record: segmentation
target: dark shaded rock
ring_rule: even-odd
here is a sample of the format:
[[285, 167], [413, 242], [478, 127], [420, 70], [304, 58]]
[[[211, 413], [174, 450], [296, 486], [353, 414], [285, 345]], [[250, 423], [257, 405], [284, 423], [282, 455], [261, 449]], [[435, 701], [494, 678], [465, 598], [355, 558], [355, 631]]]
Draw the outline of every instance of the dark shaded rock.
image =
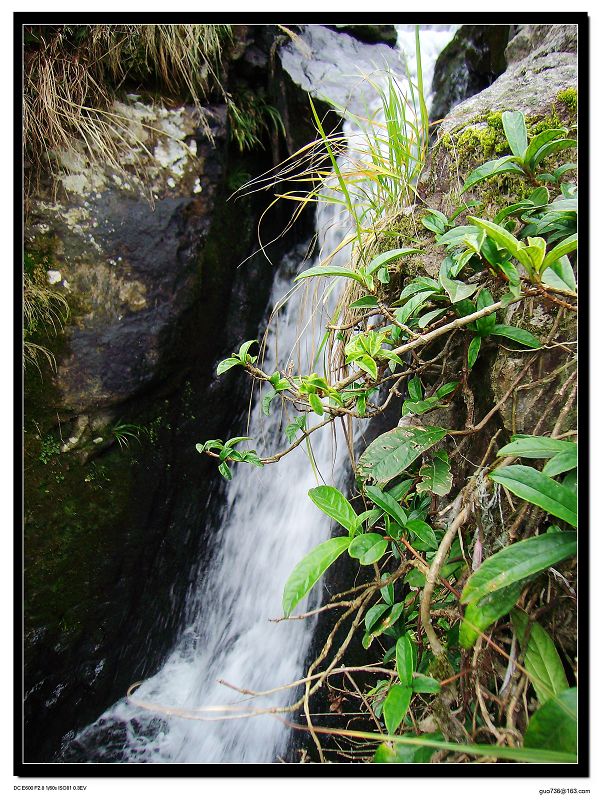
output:
[[478, 93], [490, 85], [507, 68], [504, 53], [510, 33], [510, 25], [463, 25], [457, 32], [454, 38], [441, 53], [436, 64], [432, 87], [434, 97], [430, 111], [431, 120], [441, 120], [458, 103]]
[[397, 34], [395, 26], [391, 24], [338, 24], [334, 25], [326, 25], [325, 27], [345, 33], [360, 41], [368, 44], [383, 43], [395, 46], [397, 41]]

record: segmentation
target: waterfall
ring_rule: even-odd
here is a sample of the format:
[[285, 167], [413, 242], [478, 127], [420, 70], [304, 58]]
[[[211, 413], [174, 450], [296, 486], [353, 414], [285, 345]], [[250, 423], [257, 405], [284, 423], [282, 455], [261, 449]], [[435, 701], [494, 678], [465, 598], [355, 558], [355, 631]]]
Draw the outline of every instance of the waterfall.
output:
[[[303, 676], [316, 618], [271, 622], [282, 615], [281, 600], [283, 585], [298, 560], [330, 535], [328, 520], [311, 502], [306, 494], [317, 482], [304, 446], [299, 446], [278, 464], [259, 469], [247, 464], [233, 465], [233, 480], [227, 486], [224, 515], [218, 529], [202, 534], [211, 538], [212, 562], [201, 571], [187, 598], [186, 625], [175, 648], [160, 671], [137, 688], [134, 699], [152, 705], [181, 709], [206, 720], [162, 715], [122, 699], [76, 736], [68, 751], [79, 750], [89, 762], [218, 763], [263, 763], [286, 757], [290, 731], [271, 715], [250, 716], [239, 719], [217, 719], [225, 714], [217, 709], [236, 704], [242, 714], [252, 709], [285, 705], [298, 697], [301, 690], [285, 690], [259, 698], [244, 696], [219, 681], [258, 692], [287, 684]], [[292, 43], [282, 50], [282, 61], [292, 78], [307, 90], [345, 104], [374, 103], [356, 91], [359, 71], [368, 72], [387, 63], [394, 69], [400, 69], [402, 52], [383, 45], [363, 45], [346, 36], [316, 25], [307, 26], [300, 45]], [[263, 369], [269, 374], [292, 360], [295, 372], [321, 371], [314, 361], [325, 324], [332, 309], [333, 297], [324, 302], [311, 287], [296, 290], [271, 322]], [[269, 417], [262, 414], [260, 394], [257, 390], [250, 416], [249, 443], [260, 455], [271, 455], [287, 446], [278, 399]], [[342, 487], [346, 469], [343, 431], [337, 432], [338, 452], [329, 425], [310, 438], [316, 463], [324, 482]], [[453, 26], [434, 26], [421, 34], [425, 85], [430, 85], [437, 54], [452, 36]], [[343, 237], [350, 222], [334, 213], [332, 205], [322, 205], [316, 214], [321, 247], [327, 252]], [[288, 292], [296, 273], [307, 266], [297, 248], [281, 262], [272, 290], [270, 307], [274, 307]], [[410, 53], [413, 39], [413, 26], [397, 26], [400, 45]], [[311, 608], [320, 604], [320, 588], [311, 592]], [[296, 611], [307, 607], [305, 600]]]

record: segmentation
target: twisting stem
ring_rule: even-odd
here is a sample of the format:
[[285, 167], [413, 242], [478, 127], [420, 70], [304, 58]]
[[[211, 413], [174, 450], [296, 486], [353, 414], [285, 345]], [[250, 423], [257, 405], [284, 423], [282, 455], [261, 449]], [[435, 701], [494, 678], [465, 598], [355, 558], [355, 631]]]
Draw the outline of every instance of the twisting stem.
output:
[[420, 608], [420, 619], [434, 655], [439, 656], [444, 652], [444, 648], [440, 642], [433, 628], [430, 617], [430, 611], [432, 596], [440, 571], [459, 528], [466, 522], [470, 514], [470, 505], [466, 505], [459, 512], [443, 538], [427, 573]]

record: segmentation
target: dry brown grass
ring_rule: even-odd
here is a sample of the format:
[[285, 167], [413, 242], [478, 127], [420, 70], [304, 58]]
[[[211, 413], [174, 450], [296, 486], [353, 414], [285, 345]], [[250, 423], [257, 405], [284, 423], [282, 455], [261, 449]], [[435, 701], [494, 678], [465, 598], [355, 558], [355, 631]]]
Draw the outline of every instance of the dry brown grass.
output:
[[123, 172], [121, 155], [125, 147], [131, 150], [133, 144], [126, 120], [111, 108], [116, 91], [127, 86], [152, 84], [175, 96], [187, 95], [198, 108], [201, 124], [209, 132], [201, 103], [213, 86], [221, 87], [218, 71], [222, 53], [222, 44], [231, 35], [230, 26], [206, 25], [96, 25], [92, 26], [36, 26], [25, 30], [23, 129], [26, 164], [26, 195], [34, 188], [41, 173], [56, 174], [55, 153], [62, 151], [82, 153], [91, 165], [108, 166], [114, 171]]

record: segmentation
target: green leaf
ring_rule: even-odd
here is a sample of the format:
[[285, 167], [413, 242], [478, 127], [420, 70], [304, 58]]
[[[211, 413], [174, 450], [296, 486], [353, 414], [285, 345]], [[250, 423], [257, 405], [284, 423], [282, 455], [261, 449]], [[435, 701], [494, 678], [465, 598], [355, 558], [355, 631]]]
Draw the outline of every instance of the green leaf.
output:
[[[530, 628], [530, 632], [524, 657], [524, 664], [541, 705], [568, 688], [568, 683], [562, 663], [553, 641], [546, 631], [540, 624], [533, 622]], [[513, 625], [522, 649], [524, 648], [529, 619], [526, 613], [515, 608], [511, 615]]]
[[218, 376], [224, 373], [235, 366], [241, 365], [241, 361], [236, 357], [230, 357], [220, 362], [217, 367], [216, 373]]
[[428, 290], [414, 294], [399, 310], [395, 312], [395, 318], [400, 325], [404, 325], [424, 304], [431, 295], [435, 293], [434, 290]]
[[270, 409], [273, 399], [277, 396], [277, 392], [275, 391], [268, 392], [263, 396], [262, 401], [262, 410], [264, 415], [269, 416], [270, 414]]
[[449, 221], [445, 215], [439, 211], [434, 209], [428, 209], [428, 213], [421, 220], [423, 226], [428, 229], [436, 233], [440, 234], [444, 232], [449, 223]]
[[575, 528], [577, 524], [577, 504], [576, 495], [548, 476], [529, 466], [517, 465], [511, 465], [492, 471], [488, 476], [493, 480], [501, 484], [522, 499], [543, 509], [548, 513], [565, 521]]
[[536, 166], [533, 159], [539, 149], [551, 141], [563, 136], [567, 133], [567, 129], [562, 128], [560, 129], [548, 129], [540, 133], [532, 138], [527, 148], [523, 158], [524, 162], [532, 168]]
[[389, 611], [389, 606], [385, 604], [376, 604], [368, 610], [365, 616], [365, 628], [369, 633], [385, 613]]
[[531, 333], [523, 329], [507, 325], [495, 324], [490, 333], [492, 335], [505, 337], [524, 345], [533, 348], [537, 348], [541, 347], [540, 341]]
[[547, 267], [553, 264], [567, 254], [577, 249], [578, 245], [578, 234], [576, 233], [569, 236], [547, 253], [542, 263], [541, 273], [545, 271]]
[[409, 520], [406, 524], [406, 529], [410, 531], [414, 537], [413, 543], [415, 548], [426, 552], [431, 551], [436, 551], [438, 548], [438, 542], [433, 530], [429, 524], [422, 520], [417, 519], [415, 520]]
[[573, 139], [559, 139], [548, 143], [539, 149], [533, 158], [532, 161], [533, 166], [535, 167], [549, 155], [555, 152], [566, 149], [577, 147], [577, 141]]
[[573, 450], [558, 454], [549, 460], [542, 469], [542, 473], [551, 477], [566, 472], [568, 472], [577, 467], [578, 459], [576, 445]]
[[378, 306], [378, 298], [373, 295], [365, 295], [349, 305], [349, 308], [370, 308]]
[[222, 476], [227, 480], [231, 480], [232, 476], [231, 470], [225, 462], [221, 462], [218, 466], [218, 469]]
[[429, 325], [433, 320], [445, 313], [448, 310], [444, 308], [438, 308], [423, 315], [419, 317], [418, 323], [419, 327], [423, 329]]
[[498, 451], [497, 456], [511, 456], [536, 459], [547, 459], [561, 453], [577, 453], [577, 444], [567, 441], [544, 436], [538, 436], [522, 435], [518, 434], [513, 436], [510, 442]]
[[412, 690], [410, 686], [401, 686], [396, 684], [391, 687], [383, 704], [383, 711], [385, 724], [389, 734], [393, 734], [397, 730], [408, 710], [412, 694]]
[[[390, 606], [394, 604], [394, 595], [395, 591], [394, 587], [394, 583], [391, 583], [383, 587], [379, 590], [384, 601]], [[383, 573], [381, 576], [381, 580], [384, 581], [390, 577], [390, 573]]]
[[418, 675], [413, 678], [413, 689], [414, 693], [420, 693], [424, 694], [426, 693], [435, 694], [440, 692], [441, 688], [439, 681], [428, 676]]
[[479, 635], [495, 622], [510, 611], [514, 607], [520, 596], [523, 587], [527, 580], [518, 581], [496, 591], [492, 592], [469, 604], [466, 609], [460, 625], [459, 636], [459, 642], [460, 646], [467, 649], [475, 644]]
[[396, 485], [388, 489], [387, 493], [400, 503], [402, 502], [410, 490], [413, 484], [413, 479], [407, 479]]
[[457, 281], [450, 278], [443, 272], [442, 265], [439, 276], [441, 284], [445, 290], [453, 304], [457, 303], [471, 296], [476, 292], [478, 287], [475, 285], [468, 285], [461, 281]]
[[507, 111], [502, 114], [502, 124], [512, 153], [518, 158], [523, 159], [527, 150], [528, 144], [528, 140], [524, 116], [521, 111]]
[[544, 285], [563, 290], [576, 291], [576, 281], [573, 269], [568, 258], [565, 255], [560, 259], [551, 264], [545, 269], [542, 281]]
[[389, 608], [389, 612], [380, 622], [376, 628], [372, 630], [372, 639], [380, 635], [396, 623], [401, 616], [404, 608], [403, 603], [397, 603], [390, 607]]
[[388, 493], [383, 491], [375, 486], [365, 486], [365, 492], [371, 501], [376, 505], [383, 510], [397, 522], [403, 528], [407, 521], [407, 516], [396, 500]]
[[362, 274], [349, 267], [339, 266], [316, 266], [302, 272], [293, 280], [297, 281], [302, 280], [312, 277], [344, 277], [356, 281], [367, 288], [365, 278]]
[[461, 596], [461, 603], [475, 603], [486, 595], [525, 579], [576, 554], [576, 537], [574, 533], [562, 532], [544, 534], [512, 544], [488, 558], [482, 564], [467, 580]]
[[[484, 229], [489, 236], [501, 247], [508, 251], [516, 259], [520, 260], [523, 246], [510, 232], [503, 227], [489, 221], [474, 217], [467, 218], [474, 224]], [[531, 263], [528, 258], [528, 265]]]
[[375, 361], [371, 356], [367, 354], [353, 360], [361, 367], [361, 368], [373, 378], [373, 380], [377, 380], [378, 374], [377, 365]]
[[369, 533], [365, 534], [361, 534], [353, 538], [350, 546], [349, 547], [349, 555], [353, 558], [360, 559], [375, 546], [385, 541], [381, 535], [376, 533]]
[[578, 700], [577, 687], [564, 689], [559, 695], [549, 700], [532, 716], [524, 738], [524, 745], [528, 748], [542, 748], [550, 742], [561, 752], [576, 754], [578, 734], [577, 727], [577, 710]]
[[254, 343], [258, 343], [257, 340], [248, 340], [240, 347], [239, 352], [239, 358], [242, 363], [246, 363], [251, 358], [247, 355], [250, 348]]
[[402, 684], [406, 686], [411, 686], [413, 681], [413, 674], [415, 667], [415, 655], [413, 642], [407, 633], [397, 639], [396, 648], [396, 661], [397, 673]]
[[314, 412], [321, 416], [324, 414], [324, 409], [321, 400], [317, 394], [312, 391], [308, 396], [309, 402]]
[[482, 340], [480, 336], [475, 336], [470, 343], [468, 348], [467, 359], [468, 369], [472, 369], [477, 359], [480, 349]]
[[404, 256], [422, 252], [420, 249], [405, 247], [407, 248], [400, 248], [387, 251], [380, 254], [371, 260], [366, 270], [366, 274], [371, 275], [378, 269], [383, 266]]
[[313, 503], [322, 511], [350, 532], [357, 523], [357, 515], [348, 500], [339, 490], [334, 487], [328, 486], [320, 486], [309, 490], [308, 494]]
[[447, 431], [443, 428], [428, 426], [421, 428], [408, 426], [394, 429], [377, 437], [366, 449], [360, 458], [357, 465], [357, 475], [364, 481], [371, 479], [380, 484], [385, 484], [400, 474], [424, 452], [445, 437]]
[[304, 431], [306, 427], [306, 413], [297, 417], [290, 423], [286, 426], [285, 431], [286, 436], [289, 442], [292, 443], [296, 437], [296, 434], [301, 431]]
[[407, 386], [408, 394], [412, 401], [420, 401], [423, 397], [423, 390], [419, 376], [414, 376], [408, 381]]
[[346, 536], [333, 538], [321, 543], [308, 554], [296, 565], [288, 579], [284, 588], [282, 603], [285, 616], [289, 616], [300, 601], [304, 598], [326, 570], [349, 546], [354, 540]]
[[408, 745], [397, 745], [393, 747], [383, 743], [378, 746], [375, 752], [373, 759], [373, 763], [429, 763], [435, 751], [431, 747]]
[[470, 189], [478, 183], [488, 178], [505, 173], [518, 173], [523, 174], [522, 168], [515, 163], [514, 156], [506, 156], [498, 159], [489, 161], [472, 171], [466, 180], [462, 189], [462, 193]]
[[433, 455], [431, 463], [423, 465], [420, 469], [419, 474], [423, 479], [416, 487], [416, 492], [431, 492], [442, 497], [451, 491], [453, 481], [448, 456], [444, 451], [439, 451]]
[[359, 559], [361, 565], [366, 566], [377, 562], [385, 554], [388, 547], [388, 543], [383, 537], [379, 542], [375, 543], [372, 547], [362, 554]]

